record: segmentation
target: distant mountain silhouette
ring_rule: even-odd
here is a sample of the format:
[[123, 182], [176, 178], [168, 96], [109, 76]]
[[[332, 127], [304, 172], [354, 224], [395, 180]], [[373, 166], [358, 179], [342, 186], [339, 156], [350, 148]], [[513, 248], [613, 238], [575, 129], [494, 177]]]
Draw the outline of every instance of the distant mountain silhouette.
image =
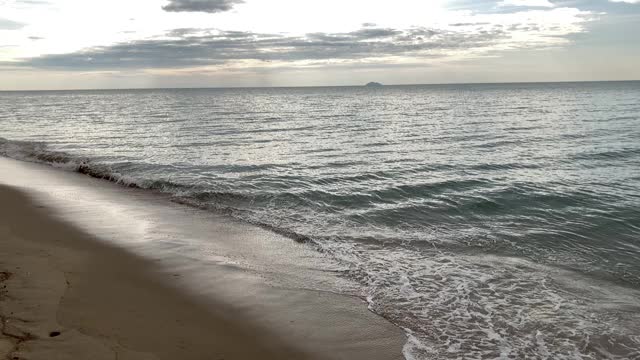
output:
[[383, 84], [376, 82], [370, 82], [365, 85], [365, 86], [370, 87], [378, 87], [383, 86]]

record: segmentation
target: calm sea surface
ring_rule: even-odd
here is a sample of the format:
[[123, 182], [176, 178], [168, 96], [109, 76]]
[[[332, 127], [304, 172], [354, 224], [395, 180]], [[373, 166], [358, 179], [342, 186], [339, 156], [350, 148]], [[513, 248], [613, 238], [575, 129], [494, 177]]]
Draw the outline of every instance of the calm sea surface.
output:
[[475, 358], [590, 359], [640, 359], [640, 82], [594, 83], [304, 88], [143, 90], [42, 92], [0, 92], [0, 155], [50, 164], [123, 183], [173, 194], [179, 201], [217, 211], [263, 226], [301, 241], [339, 260], [348, 270], [342, 275], [360, 283], [371, 309], [404, 328], [410, 334], [404, 355], [420, 359]]

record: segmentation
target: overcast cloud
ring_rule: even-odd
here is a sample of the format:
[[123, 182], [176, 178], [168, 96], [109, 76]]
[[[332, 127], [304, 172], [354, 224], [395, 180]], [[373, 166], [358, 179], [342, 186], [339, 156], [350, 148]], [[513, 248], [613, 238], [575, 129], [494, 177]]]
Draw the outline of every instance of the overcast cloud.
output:
[[[3, 80], [1, 88], [35, 88], [46, 80], [50, 86], [81, 87], [84, 79], [92, 79], [91, 87], [100, 86], [98, 82], [118, 81], [118, 86], [139, 86], [153, 77], [155, 83], [184, 85], [200, 79], [198, 75], [219, 77], [226, 84], [277, 84], [336, 83], [373, 71], [387, 82], [405, 81], [437, 82], [486, 80], [505, 74], [501, 81], [537, 78], [535, 73], [547, 74], [546, 81], [568, 73], [570, 79], [619, 78], [640, 78], [640, 4], [633, 0], [395, 0], [393, 4], [379, 1], [353, 0], [162, 0], [90, 2], [77, 0], [0, 0], [0, 70]], [[132, 78], [135, 73], [136, 83], [122, 84]]]
[[21, 61], [18, 65], [44, 68], [75, 69], [162, 68], [183, 68], [195, 66], [218, 65], [237, 60], [253, 60], [267, 62], [276, 61], [283, 62], [336, 59], [341, 60], [355, 60], [399, 56], [422, 58], [445, 55], [440, 51], [488, 47], [504, 38], [506, 34], [503, 29], [497, 27], [490, 31], [482, 31], [471, 34], [422, 28], [403, 30], [383, 28], [364, 28], [350, 33], [313, 33], [302, 36], [293, 36], [207, 29], [178, 29], [168, 32], [166, 38], [141, 40], [101, 47], [92, 48], [70, 54], [46, 55]]
[[8, 19], [0, 18], [0, 30], [15, 30], [23, 28], [26, 24], [14, 21]]
[[[510, 22], [498, 21], [490, 17], [481, 18], [492, 21], [452, 24], [445, 28], [411, 27], [407, 29], [388, 28], [365, 24], [360, 29], [348, 32], [315, 32], [302, 35], [290, 35], [213, 29], [183, 28], [171, 30], [162, 35], [105, 46], [90, 47], [79, 51], [60, 54], [50, 54], [29, 58], [23, 58], [9, 64], [21, 67], [48, 68], [72, 70], [106, 70], [121, 69], [182, 68], [223, 65], [235, 62], [261, 62], [284, 66], [307, 61], [333, 61], [367, 63], [385, 61], [389, 63], [451, 57], [460, 58], [480, 56], [500, 50], [532, 49], [558, 46], [568, 42], [567, 36], [583, 31], [590, 14], [585, 12], [556, 9], [548, 12], [540, 11], [525, 12], [519, 17], [513, 17]], [[547, 19], [554, 16], [559, 19], [554, 22]]]
[[199, 12], [214, 13], [228, 11], [232, 9], [236, 4], [243, 3], [243, 0], [170, 0], [168, 5], [162, 7], [163, 10], [171, 12]]

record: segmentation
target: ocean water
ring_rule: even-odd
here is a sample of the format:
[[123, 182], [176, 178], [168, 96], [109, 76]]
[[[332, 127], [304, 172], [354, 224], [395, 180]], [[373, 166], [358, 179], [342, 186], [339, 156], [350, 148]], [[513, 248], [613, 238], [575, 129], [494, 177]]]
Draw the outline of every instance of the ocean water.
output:
[[172, 194], [176, 201], [233, 216], [280, 233], [325, 253], [345, 266], [342, 276], [357, 282], [371, 310], [405, 329], [409, 337], [403, 352], [408, 359], [640, 359], [640, 82], [459, 85], [244, 89], [180, 89], [37, 92], [0, 92], [0, 155], [47, 164], [120, 183]]

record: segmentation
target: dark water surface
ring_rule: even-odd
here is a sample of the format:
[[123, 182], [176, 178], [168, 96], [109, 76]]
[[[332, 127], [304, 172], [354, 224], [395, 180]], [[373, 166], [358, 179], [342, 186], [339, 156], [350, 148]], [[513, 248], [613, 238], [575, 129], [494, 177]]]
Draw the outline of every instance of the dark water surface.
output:
[[406, 329], [410, 335], [404, 354], [410, 358], [511, 358], [560, 359], [640, 358], [640, 82], [589, 83], [305, 88], [137, 90], [41, 92], [0, 92], [0, 155], [36, 161], [174, 195], [180, 201], [228, 214], [288, 235], [336, 258], [348, 268], [344, 275], [359, 282], [372, 310]]

